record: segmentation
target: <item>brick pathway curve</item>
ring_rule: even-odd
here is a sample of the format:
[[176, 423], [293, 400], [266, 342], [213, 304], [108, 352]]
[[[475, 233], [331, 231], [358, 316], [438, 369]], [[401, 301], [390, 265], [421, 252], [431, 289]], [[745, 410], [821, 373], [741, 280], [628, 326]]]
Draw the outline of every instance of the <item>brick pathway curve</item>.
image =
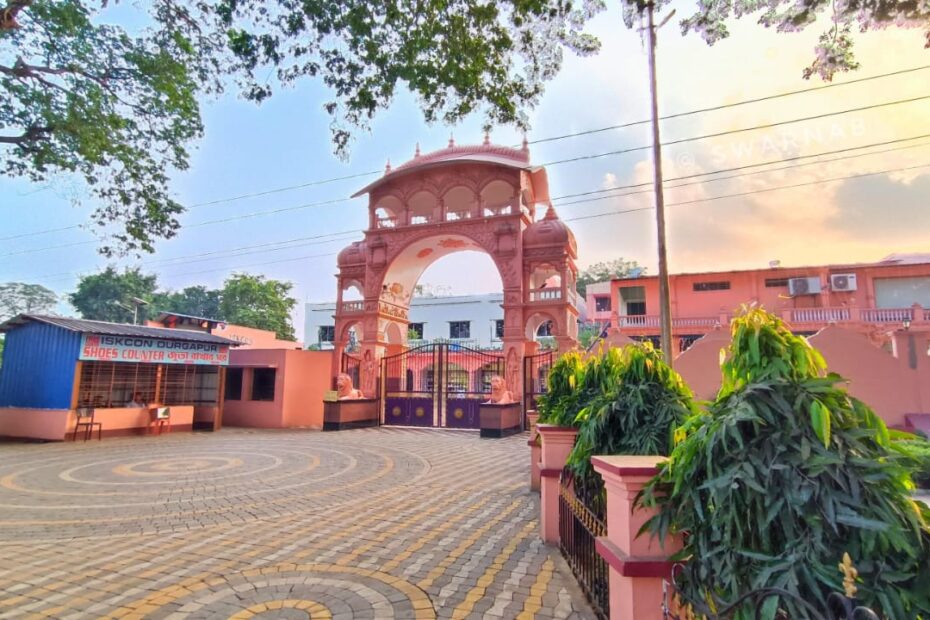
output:
[[0, 618], [372, 618], [589, 618], [593, 616], [557, 552], [542, 545], [537, 535], [538, 497], [527, 492], [528, 458], [525, 434], [501, 440], [480, 440], [475, 433], [403, 429], [366, 429], [333, 433], [225, 430], [216, 434], [184, 434], [55, 445], [0, 444]]

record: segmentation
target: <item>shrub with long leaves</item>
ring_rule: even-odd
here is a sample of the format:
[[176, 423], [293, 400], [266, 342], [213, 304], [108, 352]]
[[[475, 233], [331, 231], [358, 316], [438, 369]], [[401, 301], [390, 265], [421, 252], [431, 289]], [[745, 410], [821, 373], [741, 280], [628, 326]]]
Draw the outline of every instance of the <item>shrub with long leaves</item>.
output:
[[[723, 377], [721, 391], [706, 413], [690, 417], [677, 433], [679, 440], [664, 468], [640, 498], [645, 505], [659, 504], [659, 513], [643, 528], [661, 536], [672, 530], [686, 532], [686, 545], [679, 557], [688, 559], [675, 581], [685, 599], [698, 603], [732, 601], [744, 593], [764, 587], [782, 588], [811, 603], [822, 602], [831, 591], [842, 591], [841, 573], [836, 569], [845, 551], [850, 554], [859, 572], [859, 599], [888, 619], [930, 618], [930, 511], [912, 499], [912, 462], [893, 447], [886, 427], [871, 409], [839, 387], [840, 376], [826, 374], [824, 359], [801, 338], [793, 335], [779, 319], [757, 308], [749, 308], [732, 323], [732, 344], [722, 365]], [[807, 617], [791, 600], [768, 599], [763, 617], [773, 619], [781, 608], [791, 618]], [[737, 620], [756, 617], [747, 605], [736, 612]]]
[[599, 475], [594, 472], [590, 462], [591, 456], [624, 454], [639, 455], [659, 454], [667, 455], [672, 448], [674, 429], [697, 411], [692, 392], [677, 373], [665, 363], [660, 353], [648, 342], [610, 350], [605, 354], [617, 359], [607, 365], [618, 370], [608, 390], [594, 398], [575, 418], [580, 432], [567, 462], [574, 475], [576, 492], [588, 498], [589, 507], [598, 512], [603, 508], [603, 485]]
[[550, 370], [547, 393], [541, 396], [538, 402], [539, 422], [564, 426], [578, 426], [578, 412], [584, 409], [595, 399], [606, 393], [617, 384], [621, 363], [620, 352], [611, 348], [585, 360], [579, 352], [569, 352], [560, 357]]

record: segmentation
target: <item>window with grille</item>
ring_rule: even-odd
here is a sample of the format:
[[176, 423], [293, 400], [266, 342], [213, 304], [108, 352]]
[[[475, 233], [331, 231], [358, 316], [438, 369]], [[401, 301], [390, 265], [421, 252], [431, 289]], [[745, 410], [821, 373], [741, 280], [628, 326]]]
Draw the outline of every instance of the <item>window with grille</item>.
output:
[[693, 291], [697, 292], [708, 291], [730, 290], [730, 281], [714, 281], [712, 282], [697, 282], [693, 283]]
[[424, 337], [424, 323], [421, 322], [417, 323], [408, 323], [408, 338], [412, 338], [418, 340], [422, 340]]
[[214, 404], [218, 402], [219, 368], [212, 366], [143, 364], [112, 362], [86, 361], [82, 363], [78, 389], [79, 406], [103, 408], [118, 408], [134, 401], [134, 395], [138, 393], [142, 402], [172, 405]]
[[335, 338], [335, 326], [320, 326], [318, 332], [318, 338], [319, 342], [333, 342]]
[[251, 396], [251, 400], [256, 401], [274, 401], [275, 395], [275, 387], [276, 369], [272, 368], [255, 368], [253, 371]]
[[504, 319], [495, 320], [495, 339], [502, 339], [504, 336]]
[[78, 399], [80, 406], [101, 408], [122, 407], [132, 401], [134, 394], [139, 393], [143, 402], [149, 403], [157, 401], [155, 393], [158, 365], [91, 361], [82, 362], [78, 391]]
[[770, 288], [780, 288], [788, 286], [788, 278], [769, 278], [765, 280], [765, 287]]
[[611, 298], [608, 296], [600, 296], [595, 298], [595, 310], [600, 312], [601, 311], [611, 311]]
[[450, 321], [450, 338], [457, 339], [465, 339], [470, 338], [470, 321]]
[[243, 368], [229, 368], [227, 371], [224, 397], [227, 400], [241, 400], [242, 396], [242, 390]]
[[646, 302], [627, 302], [626, 306], [627, 308], [627, 315], [632, 316], [644, 316], [646, 313]]

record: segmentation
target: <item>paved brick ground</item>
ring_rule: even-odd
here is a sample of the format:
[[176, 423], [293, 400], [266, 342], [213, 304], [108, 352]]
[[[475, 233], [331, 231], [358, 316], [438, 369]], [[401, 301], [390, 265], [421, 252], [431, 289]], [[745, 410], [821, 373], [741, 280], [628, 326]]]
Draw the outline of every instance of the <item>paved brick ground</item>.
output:
[[542, 545], [537, 533], [538, 498], [527, 491], [528, 457], [525, 435], [488, 441], [466, 432], [389, 429], [369, 429], [334, 433], [226, 430], [215, 434], [183, 434], [48, 445], [0, 444], [0, 618], [336, 618], [589, 618], [593, 616], [557, 552]]

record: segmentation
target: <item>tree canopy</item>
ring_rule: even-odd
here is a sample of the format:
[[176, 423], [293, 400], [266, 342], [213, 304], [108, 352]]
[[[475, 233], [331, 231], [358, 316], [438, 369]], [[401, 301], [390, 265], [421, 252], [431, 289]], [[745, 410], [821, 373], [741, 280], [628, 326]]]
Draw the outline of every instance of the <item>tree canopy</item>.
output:
[[632, 277], [645, 274], [646, 268], [639, 266], [638, 261], [632, 261], [619, 258], [611, 260], [595, 263], [584, 269], [579, 274], [576, 283], [576, 289], [581, 296], [585, 298], [587, 285], [598, 282], [607, 281], [618, 278]]
[[22, 313], [46, 313], [52, 310], [58, 300], [57, 294], [42, 285], [17, 282], [0, 283], [0, 322]]
[[142, 323], [161, 312], [172, 312], [220, 320], [239, 325], [273, 331], [282, 339], [295, 340], [295, 335], [290, 316], [297, 302], [289, 295], [292, 283], [246, 274], [235, 274], [226, 280], [222, 289], [210, 289], [201, 285], [188, 287], [179, 291], [159, 290], [156, 274], [143, 274], [137, 267], [119, 272], [111, 266], [102, 272], [82, 277], [75, 291], [68, 296], [70, 302], [85, 319], [130, 323], [133, 319], [132, 297], [148, 303], [139, 306], [138, 321]]
[[290, 314], [298, 301], [288, 295], [293, 285], [289, 282], [266, 279], [262, 276], [254, 276], [246, 274], [235, 274], [224, 283], [220, 307], [222, 316], [230, 323], [274, 331], [279, 339], [295, 340], [294, 328], [291, 323]]
[[[199, 101], [237, 79], [244, 97], [260, 103], [276, 89], [307, 79], [320, 79], [333, 95], [323, 106], [330, 117], [335, 151], [345, 157], [354, 129], [363, 128], [405, 87], [417, 97], [427, 122], [454, 123], [475, 112], [483, 113], [486, 124], [528, 125], [526, 112], [539, 102], [545, 83], [560, 72], [565, 50], [584, 55], [599, 51], [599, 40], [584, 31], [586, 23], [607, 5], [601, 0], [410, 0], [309, 2], [250, 0], [167, 0], [120, 7], [142, 13], [130, 20], [145, 24], [135, 33], [110, 22], [107, 0], [0, 0], [0, 174], [44, 183], [64, 173], [82, 178], [96, 206], [91, 220], [109, 235], [100, 248], [104, 254], [153, 250], [155, 240], [176, 235], [183, 206], [170, 195], [170, 172], [188, 168], [190, 144], [203, 134]], [[817, 0], [736, 0], [724, 3], [698, 0], [696, 11], [682, 21], [683, 32], [698, 32], [710, 45], [729, 35], [728, 20], [757, 14], [759, 24], [786, 32], [805, 29], [823, 15], [831, 18], [804, 76], [819, 75], [825, 79], [858, 66], [853, 51], [853, 26], [863, 31], [887, 27], [929, 27], [930, 7], [925, 1], [828, 3]], [[620, 0], [626, 22], [631, 27], [647, 5], [645, 0]], [[669, 0], [655, 0], [660, 10]]]
[[81, 277], [76, 290], [67, 296], [69, 301], [85, 319], [127, 323], [132, 323], [134, 316], [132, 297], [144, 301], [149, 305], [139, 305], [137, 321], [144, 322], [156, 309], [152, 303], [156, 295], [157, 283], [157, 276], [153, 274], [145, 275], [138, 268], [127, 269], [120, 273], [112, 267], [107, 267], [103, 272]]

